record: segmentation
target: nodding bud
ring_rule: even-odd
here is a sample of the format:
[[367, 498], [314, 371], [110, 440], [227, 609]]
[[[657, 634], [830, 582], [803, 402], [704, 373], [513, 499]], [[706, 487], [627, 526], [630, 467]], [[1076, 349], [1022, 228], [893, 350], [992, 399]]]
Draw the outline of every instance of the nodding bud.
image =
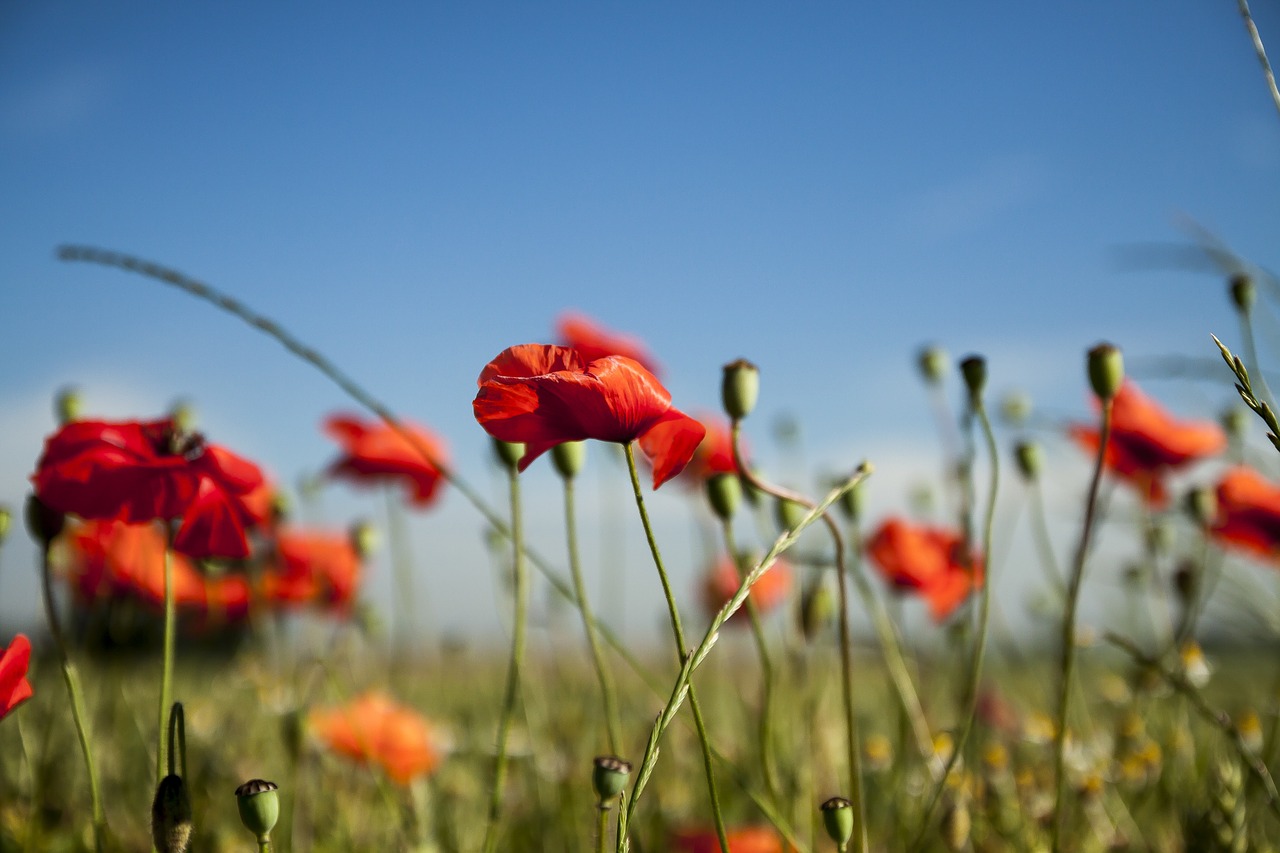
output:
[[507, 442], [493, 437], [492, 442], [495, 453], [501, 465], [509, 470], [514, 470], [525, 451], [524, 444], [519, 442]]
[[1124, 367], [1121, 351], [1110, 343], [1100, 343], [1088, 351], [1087, 360], [1087, 371], [1092, 389], [1099, 400], [1105, 403], [1114, 398], [1124, 380]]
[[1198, 487], [1190, 490], [1186, 495], [1184, 501], [1184, 507], [1189, 516], [1202, 528], [1208, 528], [1216, 521], [1218, 514], [1218, 502], [1215, 490], [1205, 487]]
[[949, 357], [945, 350], [937, 346], [926, 346], [919, 350], [917, 357], [917, 365], [922, 377], [927, 384], [933, 386], [939, 385], [944, 378], [949, 368]]
[[243, 825], [262, 842], [268, 838], [279, 817], [279, 808], [278, 785], [273, 782], [260, 779], [252, 779], [239, 786], [235, 792], [240, 817]]
[[570, 479], [577, 475], [582, 468], [585, 461], [586, 447], [585, 441], [570, 441], [554, 446], [551, 452], [554, 465], [559, 474], [565, 479]]
[[152, 837], [156, 850], [160, 853], [186, 853], [193, 829], [191, 804], [186, 785], [181, 776], [171, 774], [164, 777], [157, 788], [152, 806]]
[[725, 412], [732, 421], [738, 421], [749, 415], [756, 405], [759, 389], [759, 371], [755, 365], [744, 359], [739, 359], [723, 366], [722, 393], [722, 401]]
[[350, 527], [349, 534], [352, 546], [358, 556], [362, 559], [367, 558], [377, 550], [380, 538], [377, 530], [370, 522], [361, 520], [355, 523]]
[[736, 512], [742, 500], [743, 492], [741, 481], [736, 474], [721, 472], [708, 477], [705, 483], [706, 492], [710, 504], [717, 517], [723, 521], [729, 521]]
[[11, 522], [12, 512], [8, 506], [0, 504], [0, 545], [7, 537]]
[[1245, 273], [1239, 273], [1230, 277], [1228, 284], [1232, 301], [1238, 310], [1243, 313], [1248, 313], [1254, 304], [1256, 293], [1254, 283], [1251, 277]]
[[173, 422], [176, 431], [183, 434], [188, 434], [196, 431], [197, 425], [197, 415], [194, 407], [189, 400], [179, 399], [172, 404], [169, 411], [169, 417]]
[[598, 801], [603, 808], [623, 791], [627, 785], [632, 768], [631, 763], [615, 756], [599, 756], [594, 759], [592, 782]]
[[80, 419], [82, 412], [82, 401], [79, 389], [73, 386], [69, 386], [60, 390], [55, 397], [54, 406], [55, 417], [60, 425], [65, 425]]
[[1015, 446], [1015, 455], [1019, 471], [1027, 482], [1036, 482], [1043, 463], [1043, 453], [1039, 444], [1031, 441], [1022, 441]]
[[972, 402], [980, 400], [987, 381], [987, 368], [985, 358], [979, 355], [971, 355], [960, 361], [960, 369]]
[[829, 836], [836, 844], [840, 850], [844, 850], [852, 837], [854, 830], [855, 817], [851, 801], [843, 797], [836, 796], [829, 799], [821, 804], [820, 809], [824, 826]]
[[29, 533], [37, 542], [46, 547], [53, 541], [64, 528], [66, 519], [64, 514], [49, 507], [33, 493], [28, 496], [24, 509], [25, 522]]
[[859, 480], [855, 485], [844, 492], [837, 501], [837, 506], [848, 521], [856, 521], [860, 518], [863, 504], [863, 481]]
[[774, 505], [775, 519], [780, 529], [786, 531], [795, 530], [808, 511], [803, 505], [793, 500], [785, 498], [777, 498]]

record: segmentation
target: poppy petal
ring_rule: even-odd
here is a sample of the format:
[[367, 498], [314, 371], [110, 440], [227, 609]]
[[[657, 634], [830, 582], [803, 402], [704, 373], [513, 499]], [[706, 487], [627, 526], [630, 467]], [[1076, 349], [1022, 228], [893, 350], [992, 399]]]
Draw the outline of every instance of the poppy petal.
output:
[[680, 473], [690, 461], [706, 434], [706, 428], [697, 420], [675, 409], [671, 409], [662, 418], [639, 437], [639, 443], [646, 456], [652, 461], [654, 469], [653, 489], [657, 489], [665, 482]]

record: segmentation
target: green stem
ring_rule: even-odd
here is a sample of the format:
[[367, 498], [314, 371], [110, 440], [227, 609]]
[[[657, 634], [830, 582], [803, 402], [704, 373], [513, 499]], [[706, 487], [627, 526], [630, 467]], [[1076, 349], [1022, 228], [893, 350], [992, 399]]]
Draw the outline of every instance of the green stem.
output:
[[607, 806], [602, 803], [597, 806], [598, 817], [597, 818], [597, 836], [596, 853], [606, 853], [607, 849], [608, 820], [609, 810]]
[[503, 708], [499, 726], [497, 752], [493, 785], [490, 796], [489, 811], [484, 847], [485, 853], [494, 853], [498, 846], [499, 827], [508, 761], [509, 736], [520, 696], [520, 670], [524, 655], [526, 625], [528, 604], [528, 588], [522, 548], [523, 532], [518, 471], [514, 465], [508, 468], [512, 524], [513, 556], [513, 580], [514, 614], [512, 643]]
[[415, 605], [415, 598], [412, 559], [403, 511], [397, 499], [397, 494], [388, 487], [385, 491], [391, 555], [396, 593], [395, 597], [394, 622], [396, 645], [392, 659], [403, 665], [411, 656], [413, 645], [413, 616], [420, 611]]
[[1043, 492], [1038, 481], [1028, 484], [1031, 496], [1034, 540], [1039, 554], [1041, 563], [1055, 592], [1060, 596], [1065, 596], [1066, 582], [1057, 561], [1049, 532]]
[[157, 758], [156, 765], [156, 781], [158, 785], [164, 779], [166, 762], [165, 734], [170, 713], [176, 633], [176, 606], [174, 594], [172, 547], [172, 525], [165, 522], [164, 569], [164, 621], [162, 659], [162, 670], [159, 701], [159, 714]]
[[90, 785], [92, 816], [92, 826], [95, 852], [102, 853], [107, 826], [91, 744], [91, 738], [77, 669], [70, 659], [66, 642], [52, 597], [50, 555], [49, 544], [45, 543], [41, 549], [42, 596], [50, 633], [58, 650], [65, 684], [71, 701], [71, 710]]
[[[632, 444], [627, 442], [624, 448], [634, 495], [651, 554], [658, 572], [668, 609], [679, 661], [682, 666], [688, 661], [689, 656], [679, 613], [645, 504]], [[691, 682], [688, 686], [688, 696], [699, 739], [716, 833], [722, 853], [730, 853], [715, 780], [712, 752], [700, 705]], [[617, 842], [620, 853], [624, 849], [626, 842], [625, 822], [623, 823]], [[634, 809], [636, 788], [630, 806], [627, 810], [628, 814]]]
[[1075, 627], [1080, 590], [1095, 518], [1099, 488], [1112, 426], [1112, 400], [1102, 401], [1100, 440], [1087, 499], [1085, 517], [1068, 585], [1065, 612], [1061, 637], [1062, 651], [1062, 669], [1058, 700], [1058, 714], [1054, 745], [1055, 801], [1052, 834], [1052, 850], [1057, 853], [1062, 850], [1062, 836], [1065, 824], [1066, 758], [1066, 732], [1071, 683], [1076, 659]]
[[574, 481], [572, 477], [564, 477], [564, 502], [568, 555], [573, 586], [584, 628], [589, 649], [600, 687], [605, 715], [610, 753], [617, 755], [621, 748], [621, 724], [614, 691], [602, 648], [593, 626], [595, 622], [586, 592], [579, 555], [574, 494]]

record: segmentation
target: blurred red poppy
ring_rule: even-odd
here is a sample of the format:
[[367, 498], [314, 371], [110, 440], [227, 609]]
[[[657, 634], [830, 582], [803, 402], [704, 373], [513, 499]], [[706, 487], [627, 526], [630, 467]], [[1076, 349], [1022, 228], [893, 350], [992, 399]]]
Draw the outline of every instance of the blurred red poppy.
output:
[[346, 414], [329, 416], [324, 425], [324, 432], [342, 446], [344, 453], [328, 468], [331, 476], [362, 484], [401, 482], [408, 489], [410, 503], [425, 508], [436, 499], [442, 479], [440, 467], [448, 464], [447, 450], [442, 439], [423, 427], [402, 421], [400, 426], [412, 436], [412, 440], [382, 421], [363, 421], [357, 416]]
[[[726, 835], [730, 853], [783, 853], [784, 846], [776, 831], [767, 827], [746, 827], [727, 831]], [[670, 846], [682, 853], [719, 853], [720, 847], [718, 838], [714, 830], [704, 829], [685, 829], [673, 832], [670, 838]]]
[[32, 688], [27, 678], [31, 648], [28, 638], [22, 634], [17, 634], [0, 656], [0, 719], [2, 719], [16, 707], [32, 695]]
[[[716, 415], [704, 414], [698, 418], [706, 430], [705, 436], [698, 446], [689, 465], [684, 472], [685, 476], [700, 484], [711, 476], [722, 473], [737, 474], [737, 469], [734, 461], [730, 427], [724, 418]], [[745, 460], [746, 452], [744, 443], [743, 454]]]
[[963, 537], [951, 530], [915, 525], [896, 517], [885, 521], [867, 541], [866, 548], [868, 555], [884, 577], [894, 588], [920, 595], [927, 601], [932, 617], [939, 622], [945, 620], [968, 596], [971, 591], [983, 583], [983, 564], [978, 554], [965, 560]]
[[1218, 515], [1210, 530], [1214, 538], [1270, 561], [1280, 561], [1280, 487], [1269, 482], [1251, 469], [1238, 466], [1226, 473], [1216, 488]]
[[173, 543], [175, 550], [196, 558], [215, 557], [243, 558], [250, 553], [245, 529], [262, 520], [244, 498], [262, 485], [263, 475], [256, 465], [219, 446], [207, 443], [199, 433], [182, 433], [170, 419], [145, 422], [70, 421], [46, 440], [44, 451], [31, 478], [38, 498], [52, 509], [90, 519], [116, 519], [128, 523], [182, 519]]
[[[702, 606], [708, 617], [712, 617], [728, 602], [741, 586], [741, 575], [733, 560], [726, 556], [715, 564], [703, 580], [702, 589]], [[758, 612], [767, 613], [785, 601], [790, 593], [793, 578], [790, 565], [780, 559], [752, 585], [748, 600], [753, 602]], [[734, 613], [728, 622], [741, 624], [746, 617], [746, 608], [742, 607]]]
[[[1164, 478], [1167, 473], [1199, 459], [1217, 454], [1226, 447], [1226, 436], [1218, 425], [1209, 421], [1181, 421], [1174, 418], [1155, 402], [1140, 392], [1134, 383], [1126, 380], [1113, 400], [1111, 436], [1104, 461], [1105, 467], [1135, 487], [1145, 502], [1156, 507], [1164, 506], [1169, 500]], [[1100, 439], [1099, 429], [1075, 423], [1069, 429], [1070, 436], [1088, 451], [1096, 454]]]
[[569, 311], [559, 317], [557, 327], [562, 344], [579, 352], [587, 362], [610, 355], [622, 356], [634, 360], [656, 376], [662, 371], [647, 349], [637, 338], [608, 331], [587, 316]]
[[559, 346], [528, 344], [507, 348], [485, 367], [478, 380], [479, 390], [473, 404], [474, 415], [484, 429], [499, 440], [525, 443], [526, 450], [518, 465], [521, 472], [540, 455], [559, 443], [589, 439], [625, 443], [637, 440], [654, 467], [654, 489], [685, 468], [706, 431], [697, 420], [672, 407], [669, 393], [649, 371], [632, 359], [614, 355], [587, 361], [577, 350]]
[[353, 604], [363, 573], [362, 563], [350, 533], [285, 529], [280, 531], [275, 541], [277, 560], [262, 576], [263, 598], [270, 602], [282, 605], [320, 604], [338, 611], [348, 611]]
[[360, 762], [381, 767], [390, 779], [400, 785], [407, 785], [419, 776], [431, 773], [440, 762], [441, 752], [436, 734], [429, 723], [415, 711], [398, 704], [384, 694], [373, 692], [363, 695], [344, 706], [312, 711], [308, 718], [309, 727], [321, 743], [334, 752]]

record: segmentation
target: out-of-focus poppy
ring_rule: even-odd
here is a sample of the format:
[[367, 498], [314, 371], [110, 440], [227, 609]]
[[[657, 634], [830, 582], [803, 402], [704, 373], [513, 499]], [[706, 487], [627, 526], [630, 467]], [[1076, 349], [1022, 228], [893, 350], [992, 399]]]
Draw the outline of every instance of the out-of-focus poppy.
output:
[[[785, 848], [776, 831], [767, 827], [746, 827], [725, 831], [730, 853], [783, 853]], [[718, 838], [714, 830], [704, 829], [685, 829], [673, 832], [670, 837], [670, 846], [681, 853], [719, 853], [720, 847]]]
[[86, 519], [116, 519], [133, 524], [158, 520], [182, 519], [173, 543], [176, 550], [196, 558], [215, 557], [244, 558], [249, 552], [245, 528], [261, 521], [244, 498], [262, 485], [263, 477], [257, 466], [219, 446], [207, 443], [199, 433], [182, 433], [170, 419], [143, 422], [72, 421], [47, 438], [44, 451], [31, 478], [38, 498], [48, 507]]
[[357, 761], [382, 768], [390, 779], [401, 785], [407, 785], [419, 776], [433, 772], [441, 758], [436, 735], [429, 723], [415, 711], [398, 704], [384, 694], [373, 692], [358, 697], [345, 706], [312, 711], [308, 718], [309, 727], [320, 742], [330, 750]]
[[402, 421], [400, 426], [412, 436], [412, 440], [382, 421], [364, 421], [355, 415], [337, 414], [329, 417], [324, 424], [324, 432], [342, 446], [343, 454], [328, 468], [331, 476], [363, 484], [390, 482], [403, 483], [408, 490], [410, 501], [414, 506], [427, 507], [436, 498], [442, 479], [440, 467], [448, 464], [447, 451], [443, 440], [423, 427]]
[[[713, 616], [728, 602], [741, 586], [741, 575], [733, 559], [726, 556], [713, 566], [702, 582], [702, 603], [704, 611], [709, 617]], [[751, 588], [748, 598], [760, 613], [767, 613], [785, 601], [790, 592], [793, 580], [791, 566], [779, 559]], [[730, 617], [729, 624], [745, 619], [746, 609], [744, 605]]]
[[31, 697], [33, 690], [27, 678], [31, 648], [28, 638], [22, 634], [17, 634], [6, 649], [0, 655], [0, 719], [2, 719], [21, 703]]
[[[1133, 382], [1125, 381], [1113, 400], [1111, 432], [1104, 463], [1107, 468], [1134, 487], [1147, 504], [1158, 507], [1167, 504], [1168, 492], [1164, 481], [1165, 475], [1192, 462], [1221, 452], [1227, 445], [1226, 436], [1218, 425], [1210, 421], [1179, 421], [1141, 392]], [[1076, 424], [1069, 428], [1069, 435], [1088, 452], [1097, 453], [1101, 433], [1096, 427]]]
[[[703, 414], [699, 419], [707, 432], [697, 447], [684, 475], [699, 484], [710, 477], [720, 473], [737, 474], [737, 469], [734, 461], [730, 425], [719, 415]], [[743, 452], [745, 461], [746, 450], [744, 445]]]
[[890, 518], [883, 523], [867, 541], [866, 551], [887, 582], [897, 589], [918, 594], [926, 600], [935, 621], [943, 622], [983, 581], [982, 559], [976, 553], [966, 560], [963, 539], [957, 532], [945, 529], [914, 525], [900, 518]]
[[280, 530], [275, 542], [277, 560], [262, 575], [263, 598], [269, 602], [282, 605], [320, 604], [339, 611], [347, 611], [354, 602], [362, 577], [362, 563], [351, 534], [289, 529]]
[[1218, 514], [1210, 530], [1214, 538], [1270, 561], [1280, 561], [1280, 488], [1264, 479], [1252, 469], [1236, 467], [1226, 473], [1216, 488]]
[[557, 323], [557, 329], [562, 344], [578, 351], [586, 362], [612, 355], [622, 356], [634, 360], [656, 376], [662, 371], [642, 342], [634, 337], [609, 331], [588, 317], [578, 313], [568, 312], [561, 315]]
[[563, 442], [593, 439], [627, 444], [635, 439], [654, 466], [654, 489], [681, 471], [688, 463], [706, 432], [701, 422], [672, 407], [669, 393], [649, 371], [632, 359], [614, 355], [587, 361], [577, 350], [559, 346], [530, 344], [508, 347], [484, 368], [478, 380], [479, 390], [473, 404], [474, 415], [484, 429], [499, 440], [525, 443], [526, 450], [517, 467], [523, 471], [532, 461], [552, 447]]

